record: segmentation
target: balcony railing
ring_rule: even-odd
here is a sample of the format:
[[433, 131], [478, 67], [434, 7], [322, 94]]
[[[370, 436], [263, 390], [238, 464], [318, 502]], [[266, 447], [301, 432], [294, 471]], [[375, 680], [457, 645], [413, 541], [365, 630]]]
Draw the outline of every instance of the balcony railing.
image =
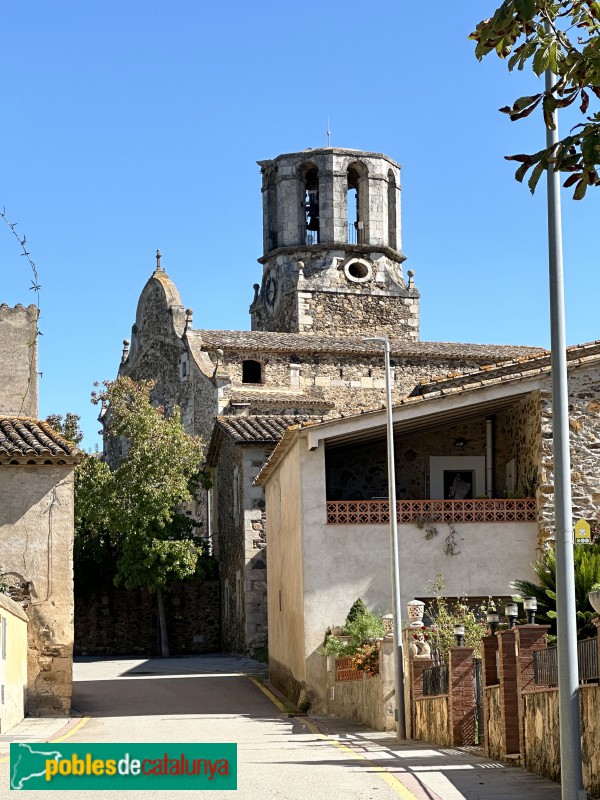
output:
[[[402, 524], [429, 522], [478, 523], [493, 522], [523, 522], [536, 521], [536, 500], [532, 498], [517, 499], [430, 500], [402, 500], [397, 502], [397, 521]], [[361, 500], [359, 501], [327, 501], [327, 524], [389, 524], [389, 500]]]

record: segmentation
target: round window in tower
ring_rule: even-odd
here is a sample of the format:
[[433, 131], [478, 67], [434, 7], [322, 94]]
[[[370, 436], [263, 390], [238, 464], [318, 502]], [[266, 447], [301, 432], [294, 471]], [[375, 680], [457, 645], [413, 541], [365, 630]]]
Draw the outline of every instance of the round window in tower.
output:
[[365, 283], [371, 279], [372, 275], [371, 265], [365, 260], [361, 259], [351, 259], [344, 267], [344, 272], [348, 280], [355, 283]]

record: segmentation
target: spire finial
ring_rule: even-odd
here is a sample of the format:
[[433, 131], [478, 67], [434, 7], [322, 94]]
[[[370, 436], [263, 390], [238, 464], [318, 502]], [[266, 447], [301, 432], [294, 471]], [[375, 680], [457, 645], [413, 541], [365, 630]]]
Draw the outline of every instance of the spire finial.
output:
[[329, 118], [328, 116], [327, 123], [327, 142], [329, 148], [330, 146], [330, 141], [331, 137], [330, 124]]
[[160, 259], [161, 261], [161, 254], [159, 249], [157, 249], [156, 252], [156, 270], [161, 270]]

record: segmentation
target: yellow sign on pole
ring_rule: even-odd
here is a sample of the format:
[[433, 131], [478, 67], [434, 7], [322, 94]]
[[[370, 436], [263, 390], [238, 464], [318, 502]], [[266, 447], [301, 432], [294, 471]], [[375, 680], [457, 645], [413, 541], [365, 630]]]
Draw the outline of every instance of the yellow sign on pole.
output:
[[587, 544], [591, 543], [591, 532], [590, 525], [585, 519], [581, 519], [576, 522], [574, 529], [575, 539], [575, 543], [582, 544]]

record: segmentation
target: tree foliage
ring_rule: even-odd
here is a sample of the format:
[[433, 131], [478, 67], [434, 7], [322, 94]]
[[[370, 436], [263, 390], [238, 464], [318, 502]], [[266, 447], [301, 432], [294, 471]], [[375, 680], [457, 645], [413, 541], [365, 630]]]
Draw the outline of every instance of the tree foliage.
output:
[[194, 575], [201, 563], [205, 545], [197, 534], [197, 523], [180, 510], [194, 501], [199, 484], [202, 480], [201, 464], [203, 449], [200, 438], [187, 436], [183, 428], [178, 407], [168, 414], [164, 408], [152, 406], [151, 393], [155, 383], [148, 381], [136, 382], [127, 377], [119, 377], [115, 382], [104, 382], [103, 390], [93, 395], [93, 402], [103, 404], [107, 409], [105, 435], [117, 438], [122, 442], [124, 454], [115, 470], [111, 471], [103, 463], [101, 467], [88, 465], [88, 471], [81, 476], [82, 495], [86, 496], [85, 487], [90, 490], [86, 497], [82, 497], [78, 513], [87, 531], [98, 534], [103, 530], [108, 531], [112, 545], [117, 551], [115, 582], [129, 587], [144, 586], [153, 591], [164, 587], [168, 581]]
[[[596, 635], [596, 628], [590, 621], [596, 614], [589, 602], [588, 594], [591, 590], [594, 583], [600, 580], [600, 544], [574, 545], [575, 598], [576, 602], [578, 638], [587, 638]], [[515, 580], [511, 585], [522, 597], [530, 596], [537, 599], [536, 623], [551, 625], [550, 635], [556, 636], [556, 558], [555, 551], [551, 549], [542, 558], [532, 565], [539, 583], [528, 580]]]
[[552, 114], [557, 109], [578, 105], [583, 120], [555, 145], [532, 154], [516, 154], [505, 158], [521, 163], [514, 176], [520, 181], [531, 171], [528, 184], [532, 194], [542, 174], [551, 164], [557, 171], [570, 173], [564, 182], [564, 187], [574, 187], [574, 199], [582, 199], [588, 187], [600, 185], [598, 166], [600, 162], [600, 112], [590, 110], [590, 102], [600, 98], [600, 3], [584, 0], [506, 0], [497, 9], [492, 17], [479, 23], [470, 38], [476, 41], [475, 55], [479, 60], [493, 52], [507, 61], [509, 70], [523, 70], [528, 63], [538, 77], [549, 68], [557, 78], [554, 88], [518, 98], [512, 105], [499, 109], [514, 121], [529, 116], [538, 106], [542, 110], [546, 127], [554, 129]]

